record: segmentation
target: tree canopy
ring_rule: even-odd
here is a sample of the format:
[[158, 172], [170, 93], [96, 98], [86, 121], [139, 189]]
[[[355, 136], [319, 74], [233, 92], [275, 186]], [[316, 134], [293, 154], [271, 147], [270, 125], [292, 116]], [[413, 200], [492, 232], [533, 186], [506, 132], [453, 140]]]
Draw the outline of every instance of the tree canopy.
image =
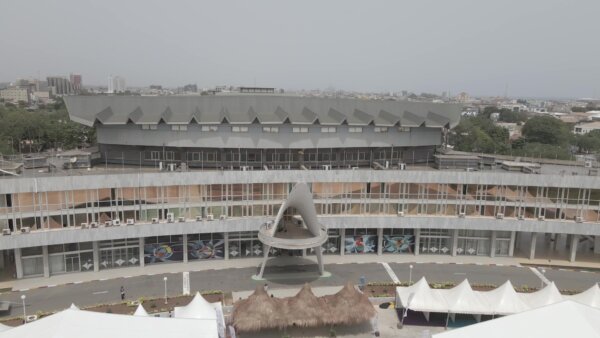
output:
[[554, 145], [564, 145], [569, 141], [571, 133], [568, 126], [562, 121], [551, 116], [535, 116], [527, 121], [523, 127], [522, 132], [523, 138], [524, 136], [529, 143], [538, 143]]
[[[503, 154], [507, 155], [559, 159], [570, 159], [572, 156], [571, 152], [576, 148], [583, 152], [600, 152], [600, 131], [596, 131], [583, 135], [574, 135], [569, 125], [549, 115], [536, 116], [529, 119], [526, 113], [516, 112], [506, 109], [499, 109], [495, 107], [486, 107], [478, 117], [463, 117], [458, 126], [454, 128], [450, 136], [450, 143], [454, 145], [454, 149], [461, 151]], [[522, 128], [522, 137], [512, 141], [509, 140], [509, 134], [508, 130], [495, 124], [489, 117], [494, 113], [499, 113], [499, 121], [517, 123], [525, 122]]]
[[38, 152], [54, 148], [71, 149], [88, 144], [95, 144], [95, 129], [70, 121], [63, 102], [59, 99], [54, 105], [35, 111], [28, 111], [24, 108], [13, 105], [0, 105], [0, 154], [13, 154], [19, 152]]

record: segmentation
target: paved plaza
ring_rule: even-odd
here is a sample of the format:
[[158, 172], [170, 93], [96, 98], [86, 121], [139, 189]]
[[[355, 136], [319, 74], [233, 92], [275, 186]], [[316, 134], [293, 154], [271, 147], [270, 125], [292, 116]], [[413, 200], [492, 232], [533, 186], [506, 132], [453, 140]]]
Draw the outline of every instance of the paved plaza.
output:
[[[137, 299], [141, 297], [160, 297], [164, 295], [164, 277], [168, 277], [167, 286], [169, 296], [182, 294], [183, 277], [181, 271], [190, 271], [191, 290], [222, 290], [226, 292], [233, 292], [234, 298], [243, 296], [260, 285], [268, 282], [270, 291], [285, 294], [296, 292], [301, 285], [308, 282], [317, 293], [333, 293], [341, 286], [349, 281], [357, 284], [363, 275], [368, 282], [391, 282], [397, 277], [400, 281], [417, 280], [424, 276], [431, 282], [460, 282], [467, 277], [471, 283], [500, 285], [509, 279], [516, 286], [539, 287], [542, 283], [539, 275], [533, 272], [532, 268], [513, 265], [507, 260], [495, 259], [507, 265], [490, 265], [492, 260], [484, 258], [481, 262], [457, 259], [462, 264], [452, 264], [445, 262], [435, 262], [439, 257], [419, 257], [424, 260], [429, 258], [429, 262], [394, 262], [391, 256], [370, 256], [370, 262], [363, 257], [345, 257], [334, 260], [328, 258], [325, 268], [330, 277], [319, 277], [312, 257], [276, 258], [269, 261], [264, 280], [252, 279], [260, 263], [259, 259], [240, 260], [234, 261], [239, 267], [230, 267], [231, 262], [218, 261], [187, 264], [166, 264], [144, 267], [146, 274], [135, 276], [136, 269], [117, 269], [96, 273], [80, 273], [33, 280], [20, 280], [13, 291], [7, 291], [0, 296], [0, 300], [13, 302], [12, 311], [4, 317], [22, 314], [20, 295], [26, 294], [27, 312], [53, 311], [67, 308], [72, 303], [85, 307], [100, 303], [120, 302], [119, 290], [122, 285], [126, 289], [126, 299]], [[548, 279], [555, 282], [560, 289], [583, 290], [600, 281], [600, 272], [567, 271], [546, 268], [545, 275]], [[383, 265], [387, 260], [393, 277]], [[409, 265], [413, 265], [412, 277], [410, 273]]]

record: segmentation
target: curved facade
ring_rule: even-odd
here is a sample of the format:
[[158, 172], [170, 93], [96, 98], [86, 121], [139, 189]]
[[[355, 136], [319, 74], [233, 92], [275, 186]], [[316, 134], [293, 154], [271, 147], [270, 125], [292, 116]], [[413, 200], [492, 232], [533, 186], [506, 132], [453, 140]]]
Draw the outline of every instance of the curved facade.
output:
[[[532, 259], [542, 249], [552, 243], [565, 243], [568, 255], [561, 258], [575, 260], [578, 255], [596, 255], [600, 233], [600, 183], [597, 177], [488, 172], [368, 170], [315, 170], [305, 171], [282, 170], [278, 171], [233, 171], [115, 174], [99, 174], [38, 178], [3, 178], [0, 187], [0, 223], [18, 233], [0, 237], [0, 246], [5, 256], [14, 254], [17, 277], [50, 275], [74, 271], [89, 271], [130, 266], [209, 259], [235, 259], [243, 257], [264, 257], [264, 247], [257, 237], [260, 227], [267, 219], [274, 219], [296, 181], [305, 182], [311, 189], [320, 222], [327, 225], [329, 237], [322, 247], [323, 254], [423, 254], [512, 256], [516, 248]], [[311, 255], [311, 249], [300, 253], [271, 248], [272, 255], [293, 254]], [[119, 220], [120, 225], [104, 226], [107, 222]], [[19, 234], [24, 227], [30, 227], [30, 233]], [[130, 218], [135, 225], [125, 225]], [[530, 234], [553, 234], [538, 237]], [[98, 228], [91, 228], [92, 223], [98, 223]]]
[[[597, 260], [600, 256], [600, 179], [582, 165], [558, 163], [541, 165], [540, 174], [514, 172], [515, 162], [506, 163], [507, 170], [500, 169], [499, 160], [470, 155], [461, 159], [471, 170], [436, 170], [428, 166], [447, 129], [459, 122], [458, 106], [423, 103], [263, 96], [200, 97], [66, 97], [66, 103], [72, 120], [97, 127], [100, 153], [91, 157], [94, 167], [88, 170], [69, 170], [49, 175], [27, 170], [22, 177], [0, 177], [0, 246], [2, 278], [21, 278], [155, 264], [284, 255], [422, 255], [466, 255], [538, 257], [567, 260]], [[295, 183], [302, 183], [304, 200], [310, 191], [319, 223], [326, 225], [327, 236], [309, 236], [305, 241], [319, 240], [303, 247], [262, 244], [277, 237], [260, 231], [266, 221], [280, 218], [294, 223], [296, 201], [290, 194]], [[446, 163], [437, 165], [443, 168], [457, 167], [459, 162], [440, 157]], [[294, 202], [291, 208], [281, 207], [285, 201]], [[472, 161], [482, 171], [471, 171]]]

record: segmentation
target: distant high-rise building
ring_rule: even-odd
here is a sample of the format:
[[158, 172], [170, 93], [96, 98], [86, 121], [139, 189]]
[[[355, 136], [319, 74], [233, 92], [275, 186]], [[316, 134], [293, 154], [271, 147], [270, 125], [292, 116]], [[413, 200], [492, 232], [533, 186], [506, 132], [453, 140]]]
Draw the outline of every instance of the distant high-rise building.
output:
[[126, 88], [126, 84], [124, 78], [120, 76], [109, 76], [108, 81], [108, 93], [118, 93], [125, 92]]
[[70, 81], [66, 77], [58, 76], [50, 76], [52, 77], [47, 77], [48, 86], [53, 87], [53, 93], [56, 95], [63, 95], [72, 94], [73, 92], [73, 88]]
[[70, 80], [73, 91], [77, 93], [81, 92], [82, 86], [82, 76], [79, 74], [70, 74]]
[[194, 92], [194, 93], [198, 92], [198, 89], [196, 84], [188, 84], [184, 86], [183, 89], [184, 92]]
[[461, 92], [456, 96], [456, 100], [459, 102], [464, 103], [469, 102], [471, 100], [469, 94], [465, 92]]

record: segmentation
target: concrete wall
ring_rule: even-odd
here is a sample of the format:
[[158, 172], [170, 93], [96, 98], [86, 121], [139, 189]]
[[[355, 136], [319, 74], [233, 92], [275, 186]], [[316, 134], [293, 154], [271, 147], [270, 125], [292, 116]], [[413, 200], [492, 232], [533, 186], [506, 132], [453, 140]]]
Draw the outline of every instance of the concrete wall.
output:
[[[216, 132], [201, 132], [201, 125], [187, 125], [187, 131], [172, 131], [172, 125], [159, 124], [157, 130], [143, 130], [140, 125], [100, 125], [96, 127], [98, 144], [133, 145], [176, 147], [231, 148], [282, 149], [294, 148], [298, 149], [307, 148], [341, 148], [364, 147], [387, 147], [394, 146], [403, 147], [441, 145], [441, 129], [421, 127], [417, 128], [410, 128], [410, 132], [400, 132], [396, 127], [389, 127], [386, 133], [374, 133], [374, 126], [363, 126], [363, 133], [349, 133], [346, 125], [335, 126], [336, 133], [321, 133], [321, 127], [335, 127], [316, 125], [273, 125], [279, 128], [279, 133], [264, 133], [261, 129], [267, 125], [243, 125], [248, 128], [248, 132], [240, 133], [231, 132], [231, 125], [222, 124], [215, 126], [220, 129]], [[292, 133], [292, 127], [304, 127], [309, 128], [309, 133]]]
[[249, 183], [330, 182], [386, 182], [409, 183], [458, 184], [475, 184], [552, 187], [561, 187], [595, 189], [600, 189], [600, 178], [592, 176], [572, 175], [539, 175], [490, 171], [474, 172], [443, 170], [407, 170], [403, 171], [395, 170], [297, 170], [243, 171], [212, 171], [178, 172], [137, 173], [125, 174], [117, 172], [112, 174], [103, 172], [100, 168], [96, 173], [93, 171], [70, 176], [13, 178], [13, 177], [0, 178], [0, 194], [27, 192], [58, 191], [85, 189], [178, 185], [185, 184], [234, 184]]

